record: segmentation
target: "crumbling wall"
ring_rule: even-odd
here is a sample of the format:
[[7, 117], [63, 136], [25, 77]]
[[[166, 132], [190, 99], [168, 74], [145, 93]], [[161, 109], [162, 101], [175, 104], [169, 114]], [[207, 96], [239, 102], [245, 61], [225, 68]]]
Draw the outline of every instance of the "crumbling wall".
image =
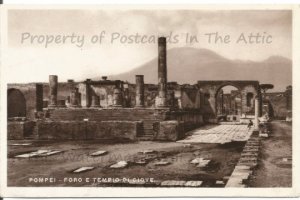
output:
[[[269, 107], [270, 111], [269, 112], [271, 116], [269, 117], [273, 117], [279, 119], [285, 119], [288, 113], [287, 104], [287, 100], [286, 96], [284, 92], [279, 92], [275, 93], [266, 93], [266, 97], [265, 97], [270, 108]], [[263, 114], [264, 113], [267, 111], [263, 110]]]

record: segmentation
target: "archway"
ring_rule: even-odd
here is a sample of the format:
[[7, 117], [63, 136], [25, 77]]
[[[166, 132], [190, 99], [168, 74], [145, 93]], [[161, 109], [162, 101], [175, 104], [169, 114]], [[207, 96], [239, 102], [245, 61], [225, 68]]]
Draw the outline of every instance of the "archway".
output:
[[242, 113], [242, 97], [240, 89], [234, 86], [230, 85], [222, 85], [217, 89], [215, 100], [216, 98], [216, 107], [215, 105], [216, 110], [216, 114], [219, 120], [224, 121], [238, 121]]
[[7, 92], [7, 116], [8, 118], [15, 117], [26, 117], [26, 102], [25, 98], [23, 94], [20, 90], [16, 89], [9, 89]]

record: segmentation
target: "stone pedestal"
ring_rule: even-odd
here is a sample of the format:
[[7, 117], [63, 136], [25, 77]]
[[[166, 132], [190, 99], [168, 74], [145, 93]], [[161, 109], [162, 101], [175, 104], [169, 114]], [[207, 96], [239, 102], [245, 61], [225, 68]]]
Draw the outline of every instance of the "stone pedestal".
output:
[[144, 76], [142, 75], [136, 75], [136, 103], [135, 107], [144, 107]]
[[48, 107], [56, 107], [57, 105], [57, 98], [58, 82], [58, 77], [55, 75], [50, 75], [49, 78], [49, 103]]
[[166, 45], [166, 39], [165, 37], [162, 37], [158, 38], [158, 95], [155, 103], [156, 107], [167, 107], [167, 63], [166, 56], [167, 58]]

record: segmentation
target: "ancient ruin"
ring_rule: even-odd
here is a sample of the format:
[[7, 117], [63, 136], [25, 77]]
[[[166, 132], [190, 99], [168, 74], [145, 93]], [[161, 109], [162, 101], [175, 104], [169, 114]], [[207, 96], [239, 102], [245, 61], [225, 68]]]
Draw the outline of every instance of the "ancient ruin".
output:
[[[158, 41], [158, 84], [144, 84], [144, 75], [136, 75], [136, 83], [131, 83], [120, 80], [110, 80], [104, 75], [101, 80], [86, 79], [85, 81], [77, 82], [71, 79], [66, 82], [59, 82], [59, 77], [55, 75], [50, 75], [48, 83], [8, 84], [8, 139], [22, 139], [26, 138], [39, 139], [70, 139], [75, 140], [84, 139], [118, 139], [141, 140], [164, 140], [175, 141], [185, 137], [185, 133], [206, 123], [231, 122], [247, 124], [251, 118], [258, 129], [258, 119], [264, 112], [271, 116], [278, 115], [276, 104], [272, 103], [274, 98], [286, 99], [286, 107], [281, 108], [280, 115], [291, 119], [291, 87], [283, 94], [263, 94], [267, 97], [263, 101], [259, 82], [255, 80], [235, 80], [205, 81], [199, 80], [195, 85], [167, 82], [167, 63], [166, 38], [160, 37]], [[238, 88], [231, 94], [223, 94], [222, 88], [228, 85]]]

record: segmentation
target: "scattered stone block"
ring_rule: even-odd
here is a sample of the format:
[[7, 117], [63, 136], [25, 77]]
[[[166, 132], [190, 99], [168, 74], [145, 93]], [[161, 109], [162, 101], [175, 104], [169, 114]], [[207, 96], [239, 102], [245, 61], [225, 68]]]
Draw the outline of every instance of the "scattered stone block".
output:
[[200, 187], [202, 185], [203, 181], [187, 181], [185, 184], [186, 187]]
[[19, 143], [21, 144], [16, 143], [14, 144], [10, 144], [10, 146], [28, 146], [33, 144], [31, 143]]
[[123, 168], [127, 167], [128, 163], [129, 162], [123, 161], [119, 161], [119, 162], [110, 166], [110, 168], [118, 169], [119, 168]]
[[93, 167], [81, 167], [73, 171], [73, 173], [79, 173], [92, 170], [93, 169], [95, 168]]
[[189, 163], [194, 164], [198, 164], [197, 167], [204, 167], [208, 165], [210, 161], [211, 160], [207, 160], [202, 158], [196, 158]]
[[90, 156], [101, 156], [107, 154], [107, 151], [105, 151], [99, 150], [101, 151], [97, 151], [95, 152], [90, 154]]
[[144, 150], [139, 152], [139, 153], [146, 154], [150, 154], [157, 153], [157, 152], [151, 149], [147, 149], [149, 150]]
[[198, 164], [197, 167], [202, 168], [200, 167], [205, 167], [209, 164], [210, 160], [204, 160]]
[[185, 186], [186, 182], [186, 181], [169, 180], [165, 181], [164, 180], [161, 184], [161, 186], [176, 187]]
[[235, 168], [235, 170], [250, 170], [250, 167], [245, 165], [237, 165]]
[[216, 183], [218, 185], [224, 185], [225, 184], [223, 180], [217, 180]]
[[36, 157], [40, 156], [40, 157], [44, 156], [48, 156], [53, 155], [59, 153], [63, 152], [62, 151], [52, 150], [39, 150], [29, 153], [18, 155], [14, 157], [19, 158], [27, 158]]
[[139, 160], [133, 161], [133, 163], [139, 165], [143, 165], [147, 164], [147, 161], [143, 159]]
[[268, 134], [266, 133], [260, 133], [259, 136], [260, 137], [268, 138]]
[[50, 151], [37, 155], [40, 156], [48, 156], [60, 153], [63, 151], [54, 150], [50, 150]]
[[171, 163], [167, 161], [157, 161], [159, 162], [155, 162], [154, 165], [159, 166], [163, 166], [168, 165]]

